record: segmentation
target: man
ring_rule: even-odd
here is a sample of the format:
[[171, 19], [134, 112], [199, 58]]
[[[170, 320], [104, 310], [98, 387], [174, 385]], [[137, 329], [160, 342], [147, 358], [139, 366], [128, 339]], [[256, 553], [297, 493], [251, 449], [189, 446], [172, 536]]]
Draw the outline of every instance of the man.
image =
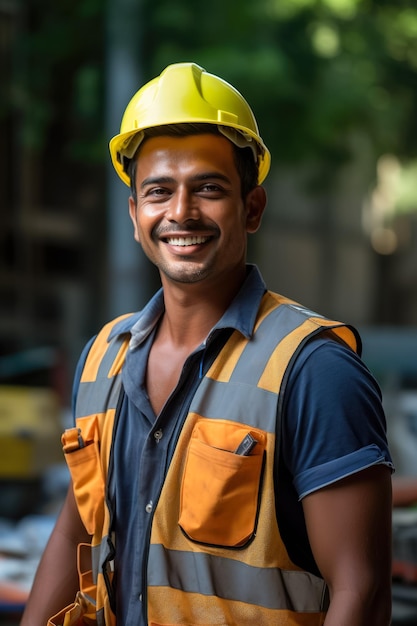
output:
[[[267, 291], [256, 267], [246, 266], [247, 234], [258, 230], [267, 198], [261, 184], [268, 173], [270, 158], [248, 104], [233, 87], [194, 64], [174, 64], [135, 94], [124, 115], [120, 134], [111, 140], [110, 149], [116, 171], [131, 188], [129, 207], [136, 240], [159, 270], [163, 287], [142, 312], [111, 322], [83, 352], [75, 381], [77, 428], [66, 432], [63, 441], [73, 483], [39, 568], [21, 626], [39, 626], [74, 599], [78, 586], [75, 557], [76, 545], [92, 542], [92, 566], [85, 562], [85, 547], [78, 552], [82, 592], [68, 611], [65, 625], [78, 623], [82, 614], [102, 624], [140, 625], [269, 625], [384, 626], [390, 624], [391, 460], [387, 449], [380, 395], [376, 383], [357, 355], [360, 340], [353, 329], [313, 313], [285, 298]], [[63, 612], [50, 623], [63, 624]]]

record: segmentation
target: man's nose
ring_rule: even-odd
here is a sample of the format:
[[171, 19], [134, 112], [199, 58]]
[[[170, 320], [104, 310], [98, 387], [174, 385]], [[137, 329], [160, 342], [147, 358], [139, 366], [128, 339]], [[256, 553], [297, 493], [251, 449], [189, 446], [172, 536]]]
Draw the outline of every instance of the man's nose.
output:
[[189, 219], [199, 219], [199, 209], [197, 200], [190, 190], [181, 187], [176, 190], [170, 201], [168, 210], [165, 217], [170, 221], [183, 222]]

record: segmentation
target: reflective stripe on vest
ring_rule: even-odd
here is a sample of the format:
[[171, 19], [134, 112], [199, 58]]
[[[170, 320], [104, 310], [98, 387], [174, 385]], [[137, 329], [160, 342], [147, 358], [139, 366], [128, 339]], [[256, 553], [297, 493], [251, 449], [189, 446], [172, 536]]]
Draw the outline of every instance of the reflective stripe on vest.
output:
[[[286, 602], [292, 611], [301, 612], [314, 612], [323, 607], [325, 602], [323, 581], [309, 573], [275, 568], [248, 567], [242, 568], [240, 561], [219, 557], [213, 559], [210, 554], [192, 552], [170, 551], [159, 545], [152, 545], [149, 555], [149, 569], [148, 582], [150, 586], [162, 585], [178, 589], [179, 583], [186, 592], [211, 596], [227, 597], [237, 602], [259, 605], [268, 609], [283, 609], [282, 598], [286, 596]], [[218, 594], [222, 588], [227, 590], [227, 594]], [[199, 577], [195, 578], [195, 570], [199, 570]], [[181, 580], [176, 577], [180, 570]]]

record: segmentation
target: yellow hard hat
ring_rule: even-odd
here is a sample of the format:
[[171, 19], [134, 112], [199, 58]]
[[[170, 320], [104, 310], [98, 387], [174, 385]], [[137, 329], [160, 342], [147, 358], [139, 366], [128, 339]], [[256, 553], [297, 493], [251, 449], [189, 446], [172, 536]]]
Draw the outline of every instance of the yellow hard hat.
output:
[[259, 171], [258, 183], [262, 183], [267, 176], [270, 166], [270, 153], [260, 137], [256, 120], [252, 111], [245, 99], [235, 88], [221, 78], [207, 72], [201, 67], [193, 63], [180, 63], [170, 65], [157, 77], [146, 84], [133, 96], [126, 109], [122, 119], [120, 133], [111, 139], [109, 146], [113, 164], [119, 177], [129, 186], [130, 180], [124, 168], [124, 158], [132, 159], [143, 136], [142, 131], [148, 128], [172, 124], [189, 123], [207, 123], [217, 125], [223, 134], [240, 147], [252, 147], [258, 161]]

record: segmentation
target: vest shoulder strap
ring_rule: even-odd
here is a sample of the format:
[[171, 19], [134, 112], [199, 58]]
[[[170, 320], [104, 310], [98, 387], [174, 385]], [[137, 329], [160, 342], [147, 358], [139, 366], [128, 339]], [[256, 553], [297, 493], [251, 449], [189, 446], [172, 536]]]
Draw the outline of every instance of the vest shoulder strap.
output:
[[[104, 375], [110, 377], [117, 375], [120, 371], [123, 364], [128, 343], [123, 336], [122, 341], [117, 341], [118, 337], [113, 338], [113, 340], [109, 340], [112, 331], [115, 326], [124, 319], [129, 317], [133, 314], [126, 314], [120, 316], [109, 322], [99, 331], [90, 349], [85, 362], [81, 377], [81, 383], [88, 382], [95, 382], [100, 375]], [[119, 346], [120, 350], [115, 354], [115, 346]], [[106, 373], [103, 371], [109, 366]]]

